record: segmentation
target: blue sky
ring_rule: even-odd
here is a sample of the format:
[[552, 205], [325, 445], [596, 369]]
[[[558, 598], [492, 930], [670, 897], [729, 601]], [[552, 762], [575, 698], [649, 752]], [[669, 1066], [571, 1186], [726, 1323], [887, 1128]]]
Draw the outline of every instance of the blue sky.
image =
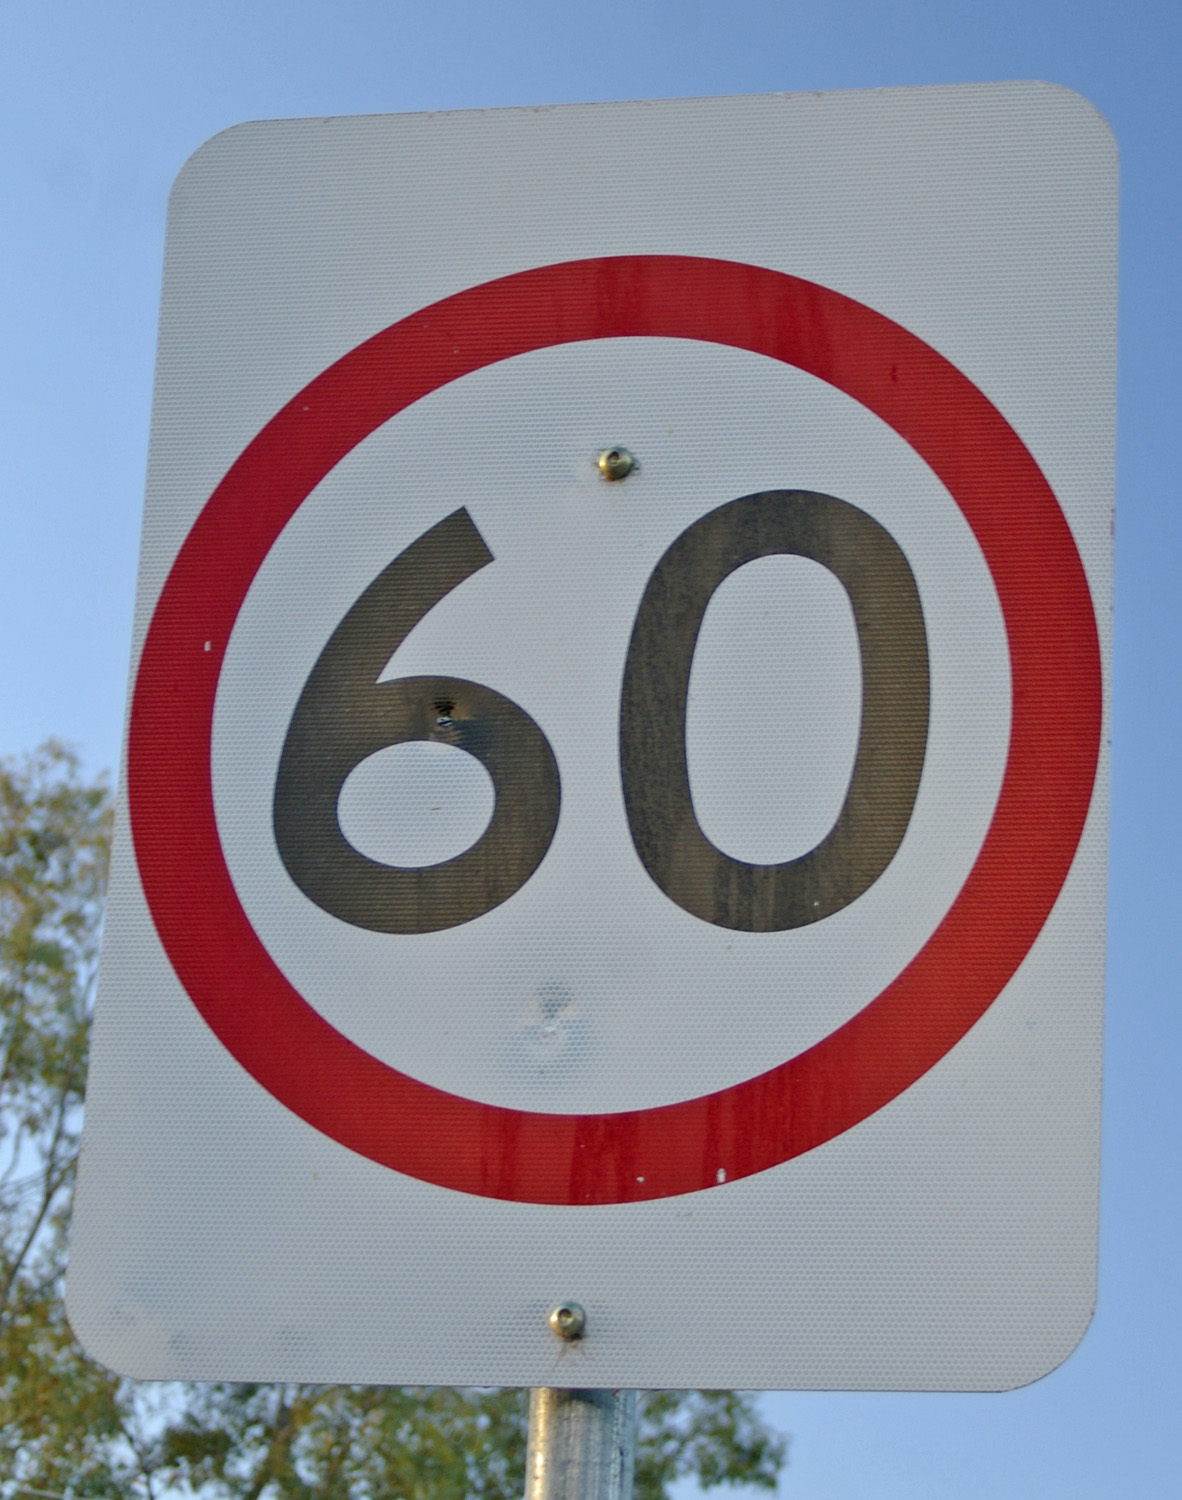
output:
[[0, 0], [0, 498], [4, 537], [0, 635], [0, 754], [18, 753], [55, 734], [76, 743], [93, 770], [117, 761], [131, 620], [167, 191], [183, 160], [215, 131], [249, 118], [1043, 77], [1078, 90], [1107, 116], [1122, 150], [1123, 188], [1114, 769], [1101, 1289], [1094, 1327], [1068, 1364], [1033, 1388], [1001, 1396], [774, 1395], [768, 1413], [795, 1437], [784, 1494], [815, 1500], [930, 1497], [1091, 1500], [1130, 1493], [1148, 1500], [1176, 1494], [1182, 1295], [1179, 1291], [1179, 930], [1178, 668], [1182, 621], [1179, 585], [1179, 284], [1182, 10], [1158, 0], [1123, 4], [945, 0], [813, 4], [708, 0], [587, 0], [576, 9], [519, 0], [484, 7], [462, 0], [144, 3], [140, 0]]

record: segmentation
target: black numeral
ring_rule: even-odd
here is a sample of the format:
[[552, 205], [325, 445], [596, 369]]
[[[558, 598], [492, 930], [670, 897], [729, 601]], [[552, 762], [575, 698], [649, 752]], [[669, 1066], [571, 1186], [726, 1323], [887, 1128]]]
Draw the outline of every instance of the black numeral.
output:
[[[804, 491], [774, 491], [747, 496], [723, 506], [691, 525], [663, 555], [644, 590], [626, 659], [620, 714], [620, 754], [624, 801], [633, 840], [640, 859], [660, 889], [687, 912], [721, 927], [754, 932], [778, 931], [806, 925], [835, 913], [861, 895], [887, 867], [904, 836], [915, 801], [925, 754], [929, 706], [928, 653], [916, 582], [903, 553], [887, 532], [866, 513], [834, 497]], [[830, 833], [806, 855], [782, 864], [757, 865], [730, 858], [709, 841], [698, 823], [691, 796], [685, 748], [687, 693], [698, 633], [709, 601], [726, 576], [750, 561], [774, 554], [800, 555], [824, 565], [843, 583], [852, 605], [861, 655], [862, 713], [856, 760], [843, 806]], [[757, 704], [741, 731], [758, 722]]]
[[[280, 761], [273, 805], [273, 824], [279, 852], [290, 877], [315, 904], [345, 922], [374, 931], [407, 934], [442, 930], [470, 921], [510, 898], [534, 872], [552, 842], [560, 806], [560, 781], [553, 752], [542, 730], [522, 708], [486, 686], [459, 679], [414, 676], [381, 683], [376, 679], [412, 628], [451, 590], [494, 559], [465, 509], [458, 509], [408, 547], [367, 588], [340, 623], [313, 668], [294, 711]], [[436, 741], [463, 749], [484, 763], [496, 791], [493, 817], [481, 840], [453, 859], [423, 868], [392, 867], [370, 860], [346, 842], [336, 809], [344, 780], [360, 762], [380, 749], [410, 741]]]

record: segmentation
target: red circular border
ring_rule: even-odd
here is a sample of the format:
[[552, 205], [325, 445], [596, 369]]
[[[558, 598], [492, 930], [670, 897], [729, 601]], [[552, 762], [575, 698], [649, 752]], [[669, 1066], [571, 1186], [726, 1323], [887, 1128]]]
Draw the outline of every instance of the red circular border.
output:
[[[1033, 458], [1000, 413], [958, 369], [899, 325], [836, 292], [781, 273], [733, 262], [671, 256], [627, 256], [549, 265], [477, 286], [415, 313], [357, 347], [305, 387], [247, 446], [209, 500], [180, 549], [149, 627], [133, 697], [129, 752], [130, 805], [138, 866], [155, 924], [180, 981], [218, 1038], [263, 1087], [311, 1125], [358, 1153], [413, 1177], [481, 1196], [554, 1204], [615, 1203], [683, 1194], [763, 1170], [822, 1144], [879, 1110], [935, 1064], [987, 1010], [1034, 943], [1067, 876], [1090, 803], [1100, 739], [1101, 671], [1095, 618], [1085, 574], [1065, 518]], [[785, 362], [828, 382], [877, 414], [914, 448], [957, 500], [991, 568], [1008, 633], [1013, 697], [1011, 740], [1001, 792], [987, 837], [966, 883], [930, 940], [891, 984], [851, 1020], [799, 1056], [732, 1088], [664, 1107], [602, 1115], [554, 1115], [505, 1109], [443, 1092], [387, 1066], [330, 1026], [289, 983], [259, 940], [237, 898], [218, 837], [211, 781], [211, 736], [216, 690], [227, 641], [253, 578], [283, 527], [310, 492], [354, 446], [397, 413], [448, 382], [508, 357], [574, 341], [639, 335], [730, 345]]]

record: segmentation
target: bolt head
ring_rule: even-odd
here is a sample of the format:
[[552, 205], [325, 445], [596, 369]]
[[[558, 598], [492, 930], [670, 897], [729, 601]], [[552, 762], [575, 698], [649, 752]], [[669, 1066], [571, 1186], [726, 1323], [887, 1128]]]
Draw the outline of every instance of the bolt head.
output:
[[585, 1311], [578, 1303], [566, 1302], [554, 1308], [549, 1317], [549, 1324], [553, 1332], [560, 1338], [566, 1341], [574, 1341], [582, 1337], [586, 1327], [587, 1320]]
[[622, 480], [636, 467], [636, 460], [630, 452], [622, 447], [618, 446], [603, 450], [597, 458], [597, 465], [603, 478], [610, 481]]

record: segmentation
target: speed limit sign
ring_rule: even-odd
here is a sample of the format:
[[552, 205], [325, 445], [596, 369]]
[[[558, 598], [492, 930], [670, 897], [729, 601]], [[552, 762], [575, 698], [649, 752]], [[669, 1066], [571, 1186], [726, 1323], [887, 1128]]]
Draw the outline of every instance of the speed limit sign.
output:
[[[90, 1351], [122, 1372], [151, 1377], [603, 1386], [1003, 1387], [1033, 1379], [1067, 1356], [1089, 1319], [1094, 1270], [1099, 1022], [1102, 974], [1114, 289], [1114, 160], [1108, 131], [1079, 97], [1039, 84], [252, 125], [215, 137], [180, 174], [172, 204], [126, 753], [69, 1284], [70, 1318]], [[584, 1337], [557, 1341], [546, 1315], [566, 1299], [587, 1309]]]

